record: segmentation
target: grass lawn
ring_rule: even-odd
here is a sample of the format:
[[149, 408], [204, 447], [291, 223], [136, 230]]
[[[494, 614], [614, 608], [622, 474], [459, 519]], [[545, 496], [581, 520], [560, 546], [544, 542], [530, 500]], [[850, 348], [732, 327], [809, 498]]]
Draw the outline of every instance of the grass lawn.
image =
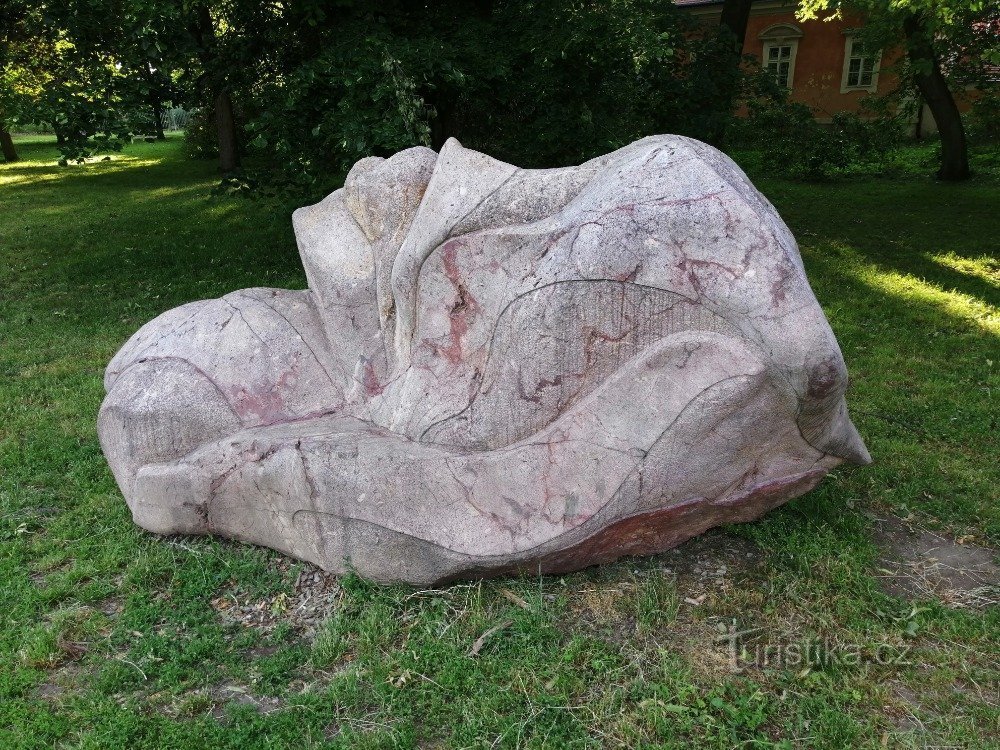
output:
[[814, 491], [753, 524], [713, 532], [664, 555], [557, 578], [468, 583], [430, 591], [378, 587], [356, 579], [337, 579], [259, 548], [203, 538], [156, 538], [135, 527], [102, 456], [94, 429], [105, 364], [132, 332], [168, 307], [250, 286], [304, 287], [287, 209], [237, 198], [210, 198], [215, 165], [182, 159], [178, 140], [134, 146], [109, 161], [59, 169], [52, 142], [38, 136], [17, 142], [25, 161], [0, 167], [0, 734], [0, 748], [561, 748], [704, 747], [791, 748], [1000, 747], [1000, 606], [995, 551], [1000, 542], [1000, 182], [990, 175], [956, 186], [913, 175], [843, 180], [820, 185], [759, 181], [799, 239], [811, 281], [840, 341], [854, 381], [849, 404], [876, 462], [870, 467], [838, 470]]

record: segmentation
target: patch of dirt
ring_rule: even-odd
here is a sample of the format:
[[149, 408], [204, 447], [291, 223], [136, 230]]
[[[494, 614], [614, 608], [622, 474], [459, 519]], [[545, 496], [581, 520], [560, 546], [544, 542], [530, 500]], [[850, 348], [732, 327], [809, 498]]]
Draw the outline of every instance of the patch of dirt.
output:
[[227, 721], [227, 707], [232, 706], [247, 706], [264, 716], [282, 708], [285, 704], [285, 700], [277, 697], [255, 695], [247, 686], [234, 683], [221, 683], [205, 688], [187, 691], [172, 697], [169, 702], [163, 701], [163, 694], [158, 693], [145, 697], [144, 702], [147, 706], [173, 717], [189, 717], [209, 715], [217, 721], [223, 722]]
[[116, 617], [122, 612], [124, 603], [122, 597], [118, 596], [110, 596], [93, 605], [95, 609], [108, 617]]
[[733, 585], [733, 574], [748, 572], [759, 564], [763, 552], [753, 542], [719, 531], [710, 531], [664, 553], [658, 557], [664, 570], [677, 576], [679, 596], [696, 602], [701, 597], [725, 592], [726, 588]]
[[624, 605], [623, 601], [635, 586], [630, 583], [626, 583], [617, 586], [603, 585], [590, 586], [577, 590], [575, 599], [576, 609], [580, 615], [586, 614], [587, 619], [597, 624], [605, 625], [620, 622], [623, 618], [622, 610]]
[[288, 625], [309, 638], [333, 612], [342, 595], [338, 577], [306, 563], [297, 577], [291, 595], [283, 592], [255, 600], [239, 590], [237, 582], [233, 581], [210, 603], [224, 623], [241, 625], [266, 633], [271, 632], [280, 625]]
[[79, 690], [85, 670], [77, 664], [70, 663], [52, 671], [44, 682], [40, 683], [37, 687], [37, 696], [43, 700], [50, 702], [58, 702], [63, 695]]
[[728, 591], [737, 584], [740, 577], [753, 570], [759, 563], [762, 552], [753, 542], [718, 531], [710, 531], [660, 555], [639, 559], [626, 559], [614, 564], [588, 570], [574, 577], [580, 582], [572, 588], [574, 601], [572, 605], [578, 616], [582, 615], [596, 623], [607, 623], [620, 620], [623, 610], [634, 611], [635, 590], [649, 581], [649, 576], [663, 576], [675, 586], [681, 610], [699, 607], [715, 599], [724, 599]]
[[232, 684], [214, 686], [208, 690], [208, 696], [212, 703], [211, 714], [216, 720], [222, 720], [226, 718], [225, 710], [227, 705], [249, 706], [261, 714], [266, 715], [280, 709], [285, 702], [278, 697], [256, 696], [243, 686]]
[[926, 733], [926, 728], [917, 715], [922, 710], [918, 696], [905, 685], [897, 683], [892, 686], [892, 695], [895, 700], [895, 705], [887, 707], [895, 720], [896, 729], [901, 732], [908, 733]]
[[895, 516], [875, 517], [875, 542], [882, 551], [878, 575], [887, 594], [908, 599], [919, 598], [936, 598], [948, 606], [956, 608], [983, 608], [1000, 603], [1000, 565], [996, 563], [997, 554], [995, 550], [958, 540], [914, 526]]

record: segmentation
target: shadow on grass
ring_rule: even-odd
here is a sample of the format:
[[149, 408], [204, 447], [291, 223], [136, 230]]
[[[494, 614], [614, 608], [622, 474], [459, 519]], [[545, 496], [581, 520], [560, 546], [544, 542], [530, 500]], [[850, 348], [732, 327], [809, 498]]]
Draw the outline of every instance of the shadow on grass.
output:
[[9, 219], [0, 226], [0, 286], [8, 293], [0, 302], [10, 335], [38, 341], [49, 337], [78, 341], [86, 328], [112, 328], [125, 338], [142, 322], [171, 307], [248, 286], [303, 287], [305, 281], [292, 232], [288, 210], [272, 203], [210, 196], [216, 177], [213, 163], [181, 160], [176, 142], [141, 147], [139, 158], [68, 168], [12, 165], [0, 168], [0, 181], [14, 169], [39, 176], [0, 191], [0, 211]]
[[981, 273], [965, 273], [936, 261], [933, 257], [949, 252], [969, 261], [997, 256], [996, 238], [1000, 235], [1000, 213], [997, 209], [998, 186], [991, 184], [944, 185], [939, 183], [903, 181], [846, 182], [829, 185], [796, 185], [778, 184], [772, 199], [802, 244], [806, 255], [823, 255], [834, 245], [845, 245], [864, 260], [884, 271], [894, 271], [933, 283], [946, 291], [954, 290], [993, 305], [1000, 304], [1000, 289]]
[[[86, 186], [93, 187], [119, 186], [123, 181], [138, 186], [156, 185], [169, 181], [189, 183], [191, 179], [201, 179], [208, 183], [219, 179], [210, 162], [173, 160], [166, 157], [127, 155], [110, 160], [63, 167], [56, 165], [42, 165], [23, 163], [5, 165], [0, 175], [0, 182], [7, 185], [15, 185], [28, 197], [52, 188], [54, 183], [67, 190]], [[7, 174], [13, 174], [14, 178], [2, 179]]]

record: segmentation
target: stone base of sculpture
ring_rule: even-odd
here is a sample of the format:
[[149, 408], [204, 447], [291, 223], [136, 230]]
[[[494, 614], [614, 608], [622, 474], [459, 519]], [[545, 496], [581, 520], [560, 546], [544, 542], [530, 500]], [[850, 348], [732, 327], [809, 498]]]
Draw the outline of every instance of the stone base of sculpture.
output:
[[421, 147], [357, 163], [342, 189], [292, 217], [310, 288], [304, 291], [250, 289], [168, 311], [138, 331], [109, 364], [99, 426], [102, 446], [137, 523], [153, 532], [218, 535], [262, 544], [336, 572], [352, 569], [375, 580], [422, 584], [524, 571], [556, 574], [630, 555], [660, 552], [715, 525], [749, 520], [810, 489], [839, 462], [871, 460], [846, 411], [847, 372], [833, 333], [810, 290], [794, 240], [780, 218], [731, 160], [705, 144], [675, 136], [656, 136], [566, 170], [521, 170], [449, 141], [439, 154]]

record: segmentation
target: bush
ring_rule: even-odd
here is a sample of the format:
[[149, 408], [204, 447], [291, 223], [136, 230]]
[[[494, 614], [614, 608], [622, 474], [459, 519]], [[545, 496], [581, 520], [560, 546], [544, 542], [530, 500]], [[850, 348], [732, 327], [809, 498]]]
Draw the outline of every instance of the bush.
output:
[[87, 159], [103, 153], [118, 152], [133, 139], [130, 133], [115, 133], [101, 132], [90, 134], [83, 131], [72, 131], [58, 148], [62, 156], [57, 162], [62, 166], [66, 166], [70, 163], [83, 163]]
[[847, 166], [846, 156], [831, 133], [816, 123], [809, 108], [804, 105], [785, 101], [764, 100], [751, 103], [748, 117], [731, 127], [729, 143], [734, 147], [751, 151], [755, 168], [765, 174], [789, 176], [800, 179], [818, 179], [828, 176], [832, 171]]
[[278, 81], [271, 82], [259, 92], [259, 107], [248, 125], [249, 147], [265, 157], [253, 181], [259, 184], [268, 183], [289, 191], [318, 196], [329, 190], [358, 159], [368, 155], [387, 156], [412, 145], [430, 145], [429, 112], [424, 100], [415, 93], [419, 79], [403, 71], [397, 56], [385, 39], [370, 37], [359, 43], [328, 45]]
[[902, 143], [904, 130], [903, 113], [895, 114], [881, 114], [865, 117], [849, 112], [842, 112], [834, 115], [832, 125], [833, 129], [848, 155], [849, 166], [864, 169], [883, 169]]
[[790, 102], [784, 97], [759, 99], [749, 104], [749, 116], [735, 124], [731, 131], [731, 142], [736, 149], [745, 149], [752, 152], [750, 163], [764, 174], [807, 180], [827, 179], [837, 174], [883, 169], [901, 142], [902, 129], [897, 117], [876, 116], [865, 119], [854, 113], [837, 113], [830, 124], [821, 124], [816, 121], [810, 108], [802, 104]]
[[[184, 136], [184, 149], [187, 157], [202, 159], [218, 157], [218, 133], [215, 116], [214, 106], [210, 102], [188, 111]], [[236, 136], [238, 152], [242, 155], [247, 153], [248, 147], [246, 135], [247, 108], [241, 103], [249, 98], [234, 93], [233, 113], [236, 125]]]
[[112, 106], [80, 99], [73, 102], [71, 106], [66, 107], [66, 112], [59, 115], [55, 123], [57, 131], [62, 136], [58, 148], [62, 156], [58, 163], [65, 166], [70, 163], [82, 163], [87, 159], [99, 154], [120, 151], [132, 138], [132, 131], [129, 122], [131, 112], [117, 110]]
[[973, 102], [970, 112], [966, 117], [967, 129], [970, 140], [977, 143], [991, 144], [995, 146], [1000, 145], [1000, 91], [993, 90], [983, 92], [981, 96]]

